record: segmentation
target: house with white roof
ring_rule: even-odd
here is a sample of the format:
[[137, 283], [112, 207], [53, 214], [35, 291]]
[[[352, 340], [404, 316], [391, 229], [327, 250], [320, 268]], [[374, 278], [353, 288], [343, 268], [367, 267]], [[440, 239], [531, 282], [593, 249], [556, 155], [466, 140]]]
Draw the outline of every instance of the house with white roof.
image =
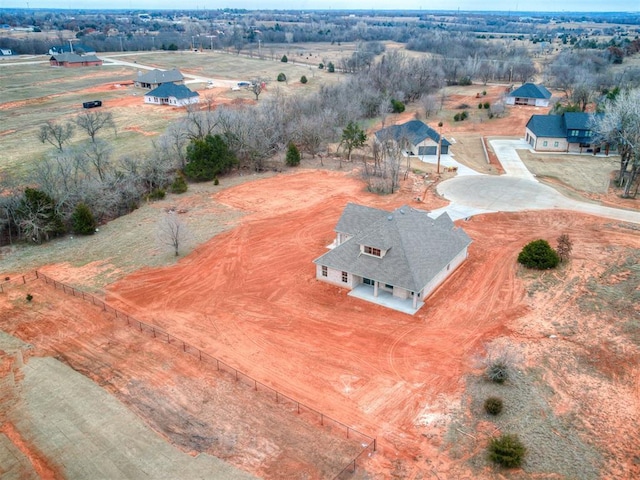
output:
[[199, 101], [199, 96], [198, 92], [191, 91], [186, 85], [178, 85], [171, 83], [165, 83], [152, 90], [144, 95], [144, 103], [159, 105], [184, 106], [196, 103]]

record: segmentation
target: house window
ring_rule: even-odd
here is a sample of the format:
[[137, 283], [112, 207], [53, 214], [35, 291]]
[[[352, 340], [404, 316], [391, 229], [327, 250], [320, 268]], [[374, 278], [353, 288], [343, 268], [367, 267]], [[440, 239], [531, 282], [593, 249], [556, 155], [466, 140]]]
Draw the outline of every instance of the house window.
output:
[[543, 146], [546, 147], [548, 146], [548, 141], [543, 141]]
[[385, 287], [389, 289], [393, 289], [393, 285], [389, 284], [385, 284]]
[[570, 132], [570, 136], [575, 137], [579, 136], [579, 130], [571, 130]]
[[342, 282], [344, 283], [348, 283], [348, 273], [344, 271], [342, 271]]
[[374, 286], [374, 281], [371, 279], [367, 278], [363, 278], [363, 284], [370, 285]]
[[322, 266], [321, 269], [321, 274], [323, 277], [327, 277], [328, 275], [328, 271], [327, 266]]
[[557, 141], [554, 142], [554, 147], [558, 147], [559, 146], [559, 142]]
[[381, 255], [381, 251], [380, 249], [367, 246], [364, 246], [364, 253], [367, 254], [378, 257], [382, 256]]

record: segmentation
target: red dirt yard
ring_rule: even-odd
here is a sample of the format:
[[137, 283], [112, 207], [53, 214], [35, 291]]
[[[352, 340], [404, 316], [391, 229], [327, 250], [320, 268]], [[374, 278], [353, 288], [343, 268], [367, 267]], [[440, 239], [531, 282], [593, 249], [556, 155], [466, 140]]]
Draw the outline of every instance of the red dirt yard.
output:
[[[341, 173], [305, 172], [240, 185], [215, 195], [215, 200], [249, 213], [236, 228], [209, 241], [174, 267], [140, 271], [111, 286], [106, 295], [107, 302], [149, 323], [155, 324], [285, 393], [378, 438], [379, 451], [367, 468], [387, 475], [401, 467], [403, 479], [428, 471], [439, 472], [442, 478], [462, 478], [470, 473], [462, 461], [453, 462], [443, 454], [445, 420], [459, 403], [466, 375], [475, 371], [474, 357], [482, 353], [487, 342], [500, 337], [514, 337], [516, 343], [523, 334], [533, 350], [555, 330], [535, 313], [553, 307], [557, 299], [540, 299], [529, 297], [515, 260], [523, 244], [535, 238], [554, 239], [567, 232], [575, 242], [575, 259], [565, 274], [585, 279], [613, 246], [640, 248], [638, 231], [619, 229], [602, 220], [563, 212], [500, 214], [474, 218], [462, 225], [474, 240], [468, 261], [428, 300], [426, 306], [413, 317], [348, 297], [346, 291], [315, 281], [312, 260], [323, 253], [333, 237], [333, 228], [347, 201], [391, 209], [407, 201], [407, 196], [379, 197], [363, 192], [362, 183]], [[608, 427], [638, 437], [637, 428], [630, 432], [628, 424]], [[615, 369], [629, 370], [621, 362]], [[440, 421], [431, 422], [435, 410]], [[637, 392], [631, 403], [637, 409]]]
[[[468, 261], [432, 296], [414, 317], [348, 297], [346, 291], [315, 280], [313, 261], [333, 239], [333, 229], [347, 201], [388, 209], [407, 203], [417, 208], [434, 208], [443, 202], [432, 195], [422, 205], [413, 201], [416, 192], [407, 187], [395, 196], [376, 196], [365, 192], [361, 181], [344, 172], [304, 171], [245, 183], [213, 194], [211, 200], [245, 212], [238, 226], [209, 240], [173, 267], [140, 270], [109, 286], [105, 301], [139, 319], [158, 326], [286, 394], [378, 439], [378, 451], [363, 466], [375, 478], [502, 478], [488, 466], [472, 467], [474, 458], [482, 463], [487, 439], [497, 428], [478, 425], [473, 432], [458, 421], [475, 414], [466, 399], [467, 379], [479, 375], [477, 357], [484, 354], [487, 343], [508, 338], [523, 354], [522, 368], [537, 368], [556, 392], [551, 401], [558, 415], [584, 417], [581, 434], [603, 452], [602, 478], [632, 478], [640, 472], [632, 456], [640, 434], [637, 424], [639, 397], [638, 344], [613, 334], [607, 311], [581, 312], [575, 307], [594, 276], [621, 283], [632, 270], [607, 278], [607, 266], [640, 249], [640, 235], [632, 227], [568, 212], [504, 213], [476, 217], [460, 224], [473, 240]], [[543, 280], [523, 274], [515, 260], [524, 243], [537, 238], [554, 239], [567, 232], [575, 244], [571, 263]], [[592, 372], [579, 376], [562, 368], [565, 357], [557, 358], [554, 352], [586, 359], [595, 348], [607, 370], [596, 384]], [[128, 355], [126, 349], [104, 364], [129, 375], [149, 390], [158, 380], [140, 370], [140, 354]], [[52, 321], [26, 330], [17, 326], [14, 334], [37, 345], [47, 343], [47, 330], [62, 328], [64, 338], [74, 337], [72, 320], [61, 327]], [[87, 349], [94, 362], [101, 362], [102, 352], [79, 337], [74, 342], [56, 347], [59, 355]], [[48, 275], [69, 282], [83, 277], [82, 267], [75, 273], [66, 265], [43, 268]], [[454, 455], [449, 433], [455, 424], [474, 441]], [[266, 478], [282, 478], [284, 470], [268, 470], [236, 458], [231, 461]], [[82, 369], [101, 383], [113, 375], [84, 359]], [[135, 395], [123, 395], [122, 399], [154, 426], [153, 413], [141, 407]], [[198, 361], [181, 361], [172, 367], [190, 378], [198, 375]], [[98, 323], [102, 313], [89, 307], [82, 309], [83, 325]], [[172, 400], [169, 392], [162, 402], [188, 406], [189, 394]], [[511, 478], [561, 478], [523, 474]], [[602, 402], [596, 412], [590, 409], [592, 399]], [[607, 334], [610, 342], [601, 346], [598, 336]], [[118, 381], [109, 380], [110, 389], [119, 392]], [[637, 304], [626, 315], [638, 316]], [[556, 283], [556, 288], [544, 288], [545, 282]]]

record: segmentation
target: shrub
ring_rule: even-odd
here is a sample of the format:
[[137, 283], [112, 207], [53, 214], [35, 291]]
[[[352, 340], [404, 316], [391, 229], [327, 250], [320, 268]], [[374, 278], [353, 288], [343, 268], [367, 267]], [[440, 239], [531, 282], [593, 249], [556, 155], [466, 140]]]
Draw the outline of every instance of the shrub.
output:
[[33, 298], [33, 296], [29, 293], [27, 293], [26, 297], [26, 301], [29, 302], [31, 302]]
[[323, 63], [319, 63], [318, 68], [322, 70], [323, 68], [324, 70], [324, 65]]
[[483, 107], [483, 103], [479, 103], [478, 105], [478, 109], [482, 109]]
[[519, 439], [517, 435], [513, 434], [504, 434], [499, 437], [495, 438], [490, 441], [488, 449], [489, 453], [489, 459], [495, 463], [507, 468], [514, 468], [520, 466], [526, 453], [526, 449]]
[[283, 55], [281, 58], [281, 62], [286, 63], [288, 62], [288, 59], [286, 55]]
[[333, 63], [331, 62], [329, 62], [327, 67], [327, 71], [330, 73], [334, 73], [335, 71], [335, 67]]
[[289, 143], [288, 149], [286, 155], [286, 164], [291, 167], [300, 165], [301, 156], [298, 148], [293, 143]]
[[483, 90], [482, 95], [485, 96], [486, 96], [487, 93], [486, 90]]
[[164, 199], [166, 194], [165, 190], [160, 188], [157, 188], [153, 190], [147, 195], [147, 199], [152, 200], [160, 200]]
[[555, 268], [558, 264], [560, 260], [557, 252], [550, 247], [549, 243], [546, 240], [540, 239], [531, 242], [525, 246], [519, 254], [517, 261], [526, 267], [541, 270]]
[[303, 75], [300, 79], [300, 81], [302, 84], [306, 84], [308, 81], [307, 77]]
[[465, 76], [460, 79], [458, 83], [462, 86], [467, 86], [472, 85], [472, 82], [471, 77], [467, 76]]
[[572, 242], [567, 234], [563, 234], [557, 239], [557, 243], [556, 252], [560, 260], [560, 262], [564, 262], [568, 260], [572, 250]]
[[282, 82], [286, 81], [286, 75], [282, 72], [278, 74], [277, 79], [278, 82]]
[[190, 179], [194, 181], [208, 181], [213, 179], [220, 174], [226, 173], [234, 166], [238, 163], [235, 153], [230, 149], [224, 137], [219, 134], [212, 135], [208, 135], [203, 139], [194, 139], [187, 147], [187, 158], [189, 161], [184, 169], [184, 174]]
[[217, 186], [218, 184], [219, 186], [219, 181], [218, 177], [215, 177], [214, 180], [213, 184]]
[[487, 377], [492, 381], [496, 383], [502, 384], [508, 379], [509, 373], [509, 365], [507, 361], [503, 358], [497, 358], [492, 361], [487, 365], [486, 372]]
[[453, 118], [454, 118], [455, 123], [456, 122], [460, 121], [460, 113], [456, 113]]
[[84, 235], [91, 235], [95, 233], [97, 223], [89, 207], [83, 203], [79, 203], [76, 207], [71, 217], [73, 231], [77, 234]]
[[486, 412], [492, 415], [498, 415], [502, 411], [503, 407], [503, 400], [497, 397], [490, 397], [485, 400], [484, 404], [484, 408]]
[[463, 111], [462, 113], [461, 111], [461, 120], [464, 120], [468, 118], [468, 113], [467, 111]]
[[483, 105], [484, 109], [488, 109], [490, 108], [490, 104], [489, 102], [485, 102]]
[[174, 180], [171, 185], [171, 192], [175, 194], [179, 194], [184, 193], [188, 190], [188, 185], [186, 181], [183, 176], [184, 175], [178, 174]]
[[405, 111], [405, 104], [399, 100], [391, 99], [391, 104], [393, 113], [401, 113]]

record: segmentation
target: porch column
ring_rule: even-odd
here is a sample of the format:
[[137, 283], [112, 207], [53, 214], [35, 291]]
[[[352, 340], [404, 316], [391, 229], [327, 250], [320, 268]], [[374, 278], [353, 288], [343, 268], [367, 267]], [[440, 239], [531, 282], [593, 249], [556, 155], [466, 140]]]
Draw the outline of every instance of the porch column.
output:
[[374, 297], [377, 297], [378, 295], [378, 287], [379, 283], [380, 282], [376, 281], [374, 283]]
[[417, 292], [413, 292], [413, 308], [416, 309], [417, 307], [417, 300], [418, 296]]

